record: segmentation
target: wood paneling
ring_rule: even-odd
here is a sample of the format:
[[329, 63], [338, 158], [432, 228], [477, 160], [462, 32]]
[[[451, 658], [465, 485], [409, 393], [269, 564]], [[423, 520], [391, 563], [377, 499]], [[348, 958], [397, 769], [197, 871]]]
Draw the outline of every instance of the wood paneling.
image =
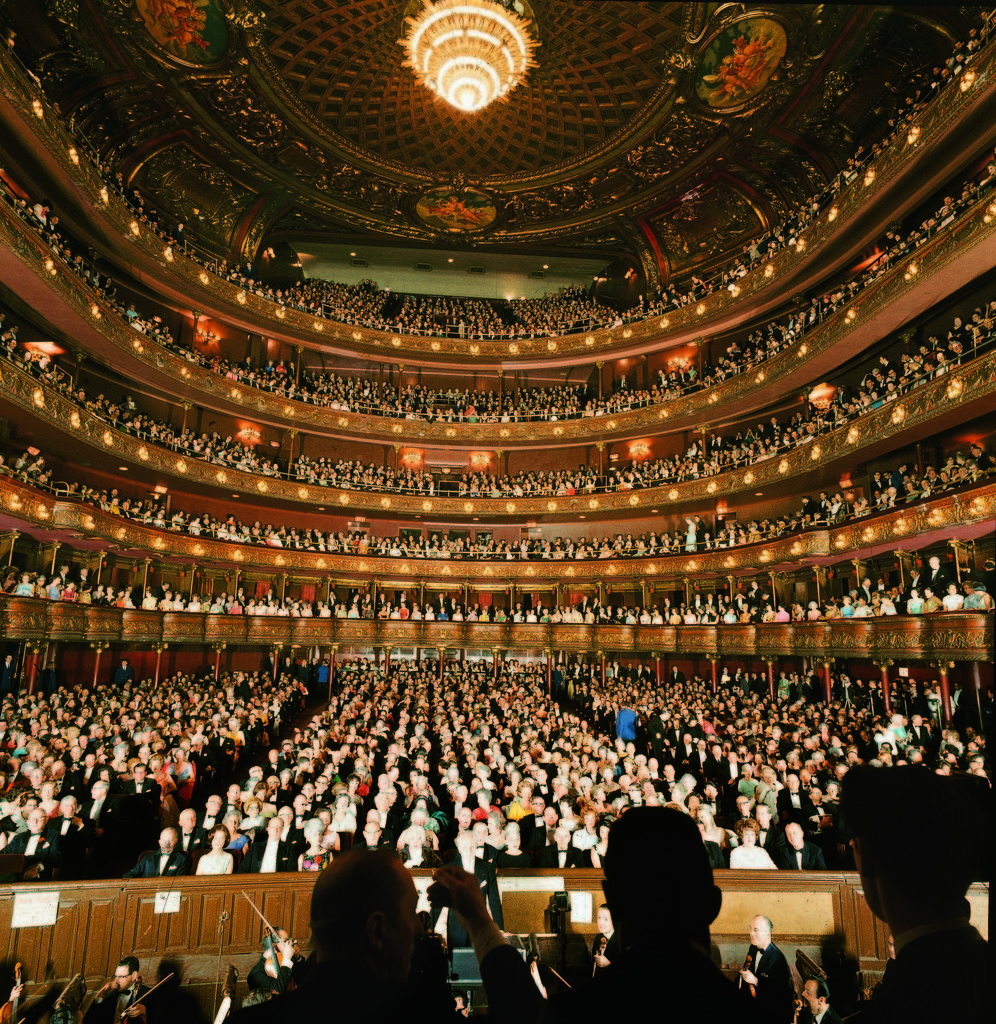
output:
[[[10, 928], [16, 886], [0, 889], [0, 958], [22, 962], [30, 998], [50, 983], [65, 983], [77, 972], [83, 973], [92, 992], [107, 978], [122, 955], [138, 955], [145, 979], [154, 979], [163, 960], [175, 961], [191, 991], [209, 1013], [214, 1009], [218, 979], [231, 962], [244, 978], [259, 955], [263, 927], [241, 892], [245, 891], [275, 927], [285, 927], [307, 949], [310, 934], [309, 915], [314, 876], [305, 874], [178, 878], [171, 888], [182, 895], [178, 914], [155, 915], [155, 892], [168, 890], [154, 879], [41, 885], [21, 888], [59, 890], [59, 918], [52, 928]], [[723, 908], [712, 929], [713, 944], [724, 964], [734, 962], [746, 949], [749, 918], [760, 912], [773, 919], [777, 939], [790, 951], [800, 947], [818, 958], [820, 950], [838, 947], [869, 983], [885, 968], [887, 929], [866, 907], [857, 875], [837, 872], [764, 873], [717, 871], [715, 880], [724, 893]], [[564, 888], [591, 893], [594, 911], [603, 900], [600, 871], [501, 873], [502, 882], [516, 888], [505, 896], [505, 926], [511, 933], [542, 933], [551, 930], [546, 911], [550, 896], [562, 878]], [[987, 936], [988, 892], [982, 884], [970, 891], [974, 921]], [[589, 938], [596, 932], [594, 921], [569, 923], [570, 933]], [[416, 872], [417, 883], [423, 886], [430, 872]]]

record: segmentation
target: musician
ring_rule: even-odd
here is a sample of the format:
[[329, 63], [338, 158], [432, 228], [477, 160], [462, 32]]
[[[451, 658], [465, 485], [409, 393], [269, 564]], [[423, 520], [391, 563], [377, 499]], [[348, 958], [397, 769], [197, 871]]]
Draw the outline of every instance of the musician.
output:
[[806, 980], [802, 994], [802, 1000], [797, 1005], [795, 1024], [843, 1024], [840, 1017], [829, 1005], [830, 993], [829, 986], [824, 978]]
[[279, 939], [276, 943], [264, 942], [264, 951], [249, 972], [247, 983], [250, 990], [261, 989], [280, 994], [287, 989], [295, 963], [302, 959], [297, 941], [289, 935], [285, 929], [277, 929], [276, 934]]
[[[723, 895], [716, 885], [697, 827], [688, 816], [672, 808], [648, 807], [629, 810], [612, 826], [603, 865], [603, 887], [619, 937], [620, 952], [612, 968], [612, 984], [583, 984], [552, 996], [545, 1008], [525, 965], [506, 945], [495, 923], [490, 919], [475, 879], [454, 866], [437, 869], [435, 880], [447, 889], [472, 938], [480, 963], [491, 1016], [497, 1021], [527, 1021], [568, 1022], [616, 1019], [622, 1005], [653, 1007], [660, 1018], [688, 1017], [689, 1000], [696, 1008], [695, 1021], [750, 1023], [761, 1021], [753, 1000], [736, 990], [711, 962], [709, 925], [719, 913]], [[647, 859], [647, 849], [660, 851], [656, 858]], [[675, 881], [661, 884], [661, 877]]]
[[119, 961], [113, 977], [98, 990], [83, 1019], [83, 1024], [113, 1024], [123, 1018], [129, 1024], [143, 1024], [146, 1020], [146, 1008], [141, 1001], [150, 989], [141, 983], [139, 972], [140, 965], [138, 959], [132, 956], [126, 956]]
[[[452, 1003], [446, 971], [436, 979], [419, 978], [411, 969], [417, 938], [423, 929], [417, 914], [418, 892], [396, 854], [390, 851], [352, 850], [335, 859], [331, 866], [317, 875], [310, 906], [313, 955], [295, 987], [261, 1005], [242, 1010], [238, 1019], [246, 1024], [285, 1024], [292, 1021], [344, 1020], [378, 1024], [397, 1021], [453, 1020]], [[524, 973], [526, 968], [513, 950], [512, 958]]]
[[785, 1024], [793, 1018], [794, 994], [789, 967], [785, 956], [772, 941], [772, 922], [765, 917], [756, 915], [750, 923], [750, 935], [751, 943], [740, 974], [742, 987], [747, 987], [754, 997], [759, 1016], [772, 1024]]
[[607, 904], [603, 903], [597, 911], [596, 922], [598, 929], [598, 934], [592, 945], [593, 969], [593, 977], [597, 979], [608, 977], [605, 971], [617, 957], [620, 949], [618, 940], [615, 935], [611, 912]]

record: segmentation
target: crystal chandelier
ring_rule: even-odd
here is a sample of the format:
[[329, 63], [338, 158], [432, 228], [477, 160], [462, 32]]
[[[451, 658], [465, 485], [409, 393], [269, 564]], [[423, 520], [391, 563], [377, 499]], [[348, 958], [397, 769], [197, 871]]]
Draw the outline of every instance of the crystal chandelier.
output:
[[408, 52], [407, 64], [422, 83], [453, 106], [467, 113], [480, 110], [493, 101], [506, 98], [508, 93], [522, 82], [528, 69], [535, 66], [532, 56], [538, 42], [531, 37], [527, 20], [495, 0], [428, 0], [419, 15], [407, 18], [408, 32], [401, 42]]

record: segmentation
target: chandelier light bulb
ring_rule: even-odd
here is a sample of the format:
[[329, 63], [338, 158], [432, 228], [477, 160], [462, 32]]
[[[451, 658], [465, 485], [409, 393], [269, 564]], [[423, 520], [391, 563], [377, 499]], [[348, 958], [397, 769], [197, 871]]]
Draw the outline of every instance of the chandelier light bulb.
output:
[[409, 29], [401, 43], [407, 50], [406, 66], [412, 68], [420, 82], [458, 110], [469, 112], [481, 110], [493, 101], [505, 99], [523, 80], [529, 68], [536, 66], [532, 58], [538, 43], [530, 34], [530, 22], [494, 0], [439, 0], [433, 3], [427, 1], [420, 15], [405, 19]]

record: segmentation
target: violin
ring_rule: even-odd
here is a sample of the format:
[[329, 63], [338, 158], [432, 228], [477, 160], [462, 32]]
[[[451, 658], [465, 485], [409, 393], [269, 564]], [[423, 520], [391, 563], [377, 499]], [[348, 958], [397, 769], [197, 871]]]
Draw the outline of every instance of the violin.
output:
[[608, 941], [605, 935], [600, 934], [594, 945], [593, 952], [593, 960], [594, 958], [592, 977], [594, 977], [598, 969], [597, 957], [603, 956], [607, 947]]
[[[748, 951], [742, 969], [742, 971], [752, 970], [752, 957], [750, 951]], [[752, 983], [746, 983], [751, 997], [756, 997], [756, 986]], [[745, 982], [741, 974], [739, 981], [738, 987], [742, 988]]]
[[12, 998], [0, 1008], [0, 1024], [16, 1024], [18, 1017], [18, 1007], [21, 991], [23, 984], [21, 970], [21, 962], [16, 962], [14, 970], [14, 979], [15, 983], [12, 993]]

